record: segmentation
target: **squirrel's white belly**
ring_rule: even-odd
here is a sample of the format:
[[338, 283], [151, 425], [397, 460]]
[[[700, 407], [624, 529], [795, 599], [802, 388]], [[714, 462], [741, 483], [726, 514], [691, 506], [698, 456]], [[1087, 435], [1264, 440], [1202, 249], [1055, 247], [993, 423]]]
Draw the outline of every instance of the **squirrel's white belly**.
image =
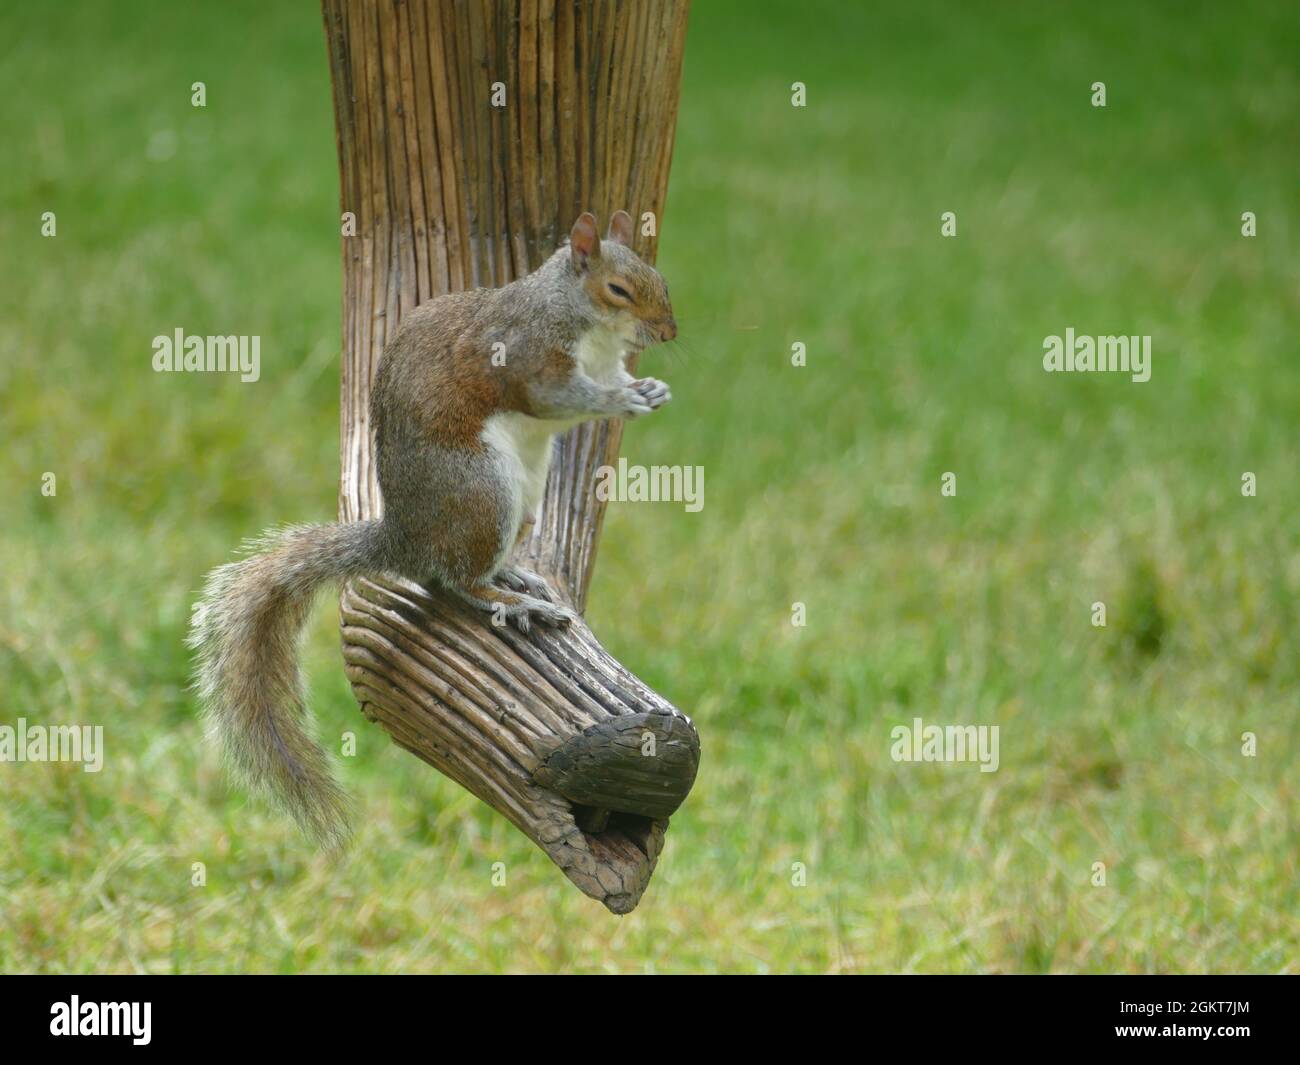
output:
[[[582, 418], [548, 421], [515, 412], [502, 412], [488, 417], [480, 438], [500, 456], [507, 478], [516, 488], [513, 526], [517, 528], [525, 518], [536, 516], [543, 496], [556, 435], [587, 419]], [[585, 374], [600, 383], [611, 384], [626, 378], [625, 359], [631, 338], [621, 331], [601, 326], [593, 329], [579, 339], [574, 351], [575, 359]]]
[[543, 496], [558, 423], [544, 421], [516, 412], [502, 412], [487, 418], [481, 436], [482, 440], [499, 455], [506, 477], [515, 487], [513, 525], [517, 528], [527, 516], [535, 516]]

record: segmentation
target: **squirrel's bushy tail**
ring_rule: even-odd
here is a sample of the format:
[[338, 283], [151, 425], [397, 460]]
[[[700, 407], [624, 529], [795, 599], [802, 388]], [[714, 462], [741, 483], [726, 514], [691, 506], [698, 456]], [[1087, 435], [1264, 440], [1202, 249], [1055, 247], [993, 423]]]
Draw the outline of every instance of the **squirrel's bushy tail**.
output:
[[213, 570], [207, 580], [188, 643], [197, 651], [196, 685], [210, 731], [218, 737], [234, 770], [251, 785], [265, 787], [315, 841], [329, 848], [340, 848], [349, 837], [348, 800], [332, 775], [329, 757], [304, 729], [306, 714], [297, 659], [298, 638], [316, 592], [324, 583], [379, 570], [377, 546], [378, 521], [291, 527], [269, 533], [245, 546], [260, 553]]

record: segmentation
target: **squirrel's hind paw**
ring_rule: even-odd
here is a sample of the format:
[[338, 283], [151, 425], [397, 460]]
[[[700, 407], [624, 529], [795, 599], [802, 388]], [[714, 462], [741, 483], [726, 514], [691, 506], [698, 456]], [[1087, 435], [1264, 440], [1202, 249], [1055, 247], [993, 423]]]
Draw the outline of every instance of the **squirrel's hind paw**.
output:
[[524, 593], [547, 602], [555, 602], [555, 596], [548, 583], [540, 576], [526, 569], [516, 566], [507, 566], [498, 572], [494, 579], [497, 584], [511, 591]]
[[463, 601], [491, 615], [491, 624], [499, 628], [510, 623], [523, 632], [530, 632], [534, 622], [550, 627], [566, 627], [578, 617], [570, 608], [555, 600], [555, 594], [548, 587], [547, 592], [553, 602], [524, 593], [506, 585], [509, 580], [525, 581], [525, 575], [533, 581], [542, 580], [535, 575], [509, 567], [507, 571], [498, 572], [490, 581], [480, 582], [468, 588], [453, 590]]
[[518, 605], [506, 608], [505, 615], [521, 632], [530, 633], [532, 623], [537, 622], [547, 627], [560, 628], [566, 627], [577, 617], [569, 608], [527, 596], [520, 596]]

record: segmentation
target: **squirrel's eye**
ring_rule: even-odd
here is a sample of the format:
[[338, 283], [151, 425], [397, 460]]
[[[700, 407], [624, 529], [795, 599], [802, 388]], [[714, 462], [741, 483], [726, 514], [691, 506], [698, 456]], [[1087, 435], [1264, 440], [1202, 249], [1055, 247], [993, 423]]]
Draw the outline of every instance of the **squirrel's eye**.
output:
[[631, 301], [631, 296], [629, 292], [620, 286], [609, 282], [608, 289], [613, 295], [626, 300]]

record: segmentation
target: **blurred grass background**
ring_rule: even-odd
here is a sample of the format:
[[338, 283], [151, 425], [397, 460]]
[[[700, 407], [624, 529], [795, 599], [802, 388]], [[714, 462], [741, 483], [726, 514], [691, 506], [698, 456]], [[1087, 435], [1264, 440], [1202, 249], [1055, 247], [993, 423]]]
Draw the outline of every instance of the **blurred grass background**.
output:
[[[1300, 14], [1280, 3], [696, 3], [691, 19], [678, 140], [661, 249], [685, 343], [642, 364], [673, 384], [674, 404], [624, 437], [630, 462], [704, 465], [706, 507], [611, 505], [592, 594], [591, 621], [612, 653], [695, 717], [705, 745], [702, 772], [640, 909], [618, 920], [578, 893], [522, 835], [361, 719], [341, 669], [334, 603], [318, 606], [304, 655], [321, 736], [355, 730], [359, 751], [342, 772], [364, 815], [357, 844], [341, 865], [314, 856], [289, 824], [227, 784], [196, 723], [183, 638], [201, 575], [267, 524], [332, 519], [336, 504], [340, 282], [336, 161], [322, 28], [315, 6], [238, 3], [7, 4], [0, 16], [0, 439], [0, 722], [104, 724], [106, 768], [93, 776], [72, 765], [0, 765], [0, 969], [7, 971], [1290, 971], [1298, 969], [1297, 595], [1300, 585], [1296, 488]], [[262, 335], [261, 383], [152, 373], [150, 340], [173, 330]], [[891, 762], [889, 729], [913, 719], [1001, 726], [1001, 770]], [[1153, 380], [1043, 373], [1041, 340], [1065, 331], [1153, 335]], [[58, 238], [40, 237], [41, 212], [57, 212]], [[942, 211], [957, 213], [958, 237], [940, 238]], [[790, 107], [791, 82], [808, 84], [808, 107]], [[194, 80], [207, 82], [207, 109], [189, 106]], [[1107, 83], [1108, 107], [1089, 106], [1092, 82]], [[1092, 602], [1107, 603], [1108, 627], [1091, 627]], [[958, 496], [940, 497], [943, 472], [958, 474]], [[1258, 497], [1242, 498], [1242, 472], [1258, 475]], [[807, 344], [807, 368], [790, 367], [793, 342]], [[1259, 236], [1240, 235], [1245, 210], [1257, 213]], [[807, 627], [789, 624], [793, 601], [807, 604]], [[207, 887], [191, 887], [192, 862], [206, 863]], [[40, 495], [43, 472], [57, 473], [57, 497]], [[1241, 756], [1244, 731], [1258, 734], [1258, 756]], [[1091, 886], [1093, 862], [1107, 864], [1107, 887]]]

